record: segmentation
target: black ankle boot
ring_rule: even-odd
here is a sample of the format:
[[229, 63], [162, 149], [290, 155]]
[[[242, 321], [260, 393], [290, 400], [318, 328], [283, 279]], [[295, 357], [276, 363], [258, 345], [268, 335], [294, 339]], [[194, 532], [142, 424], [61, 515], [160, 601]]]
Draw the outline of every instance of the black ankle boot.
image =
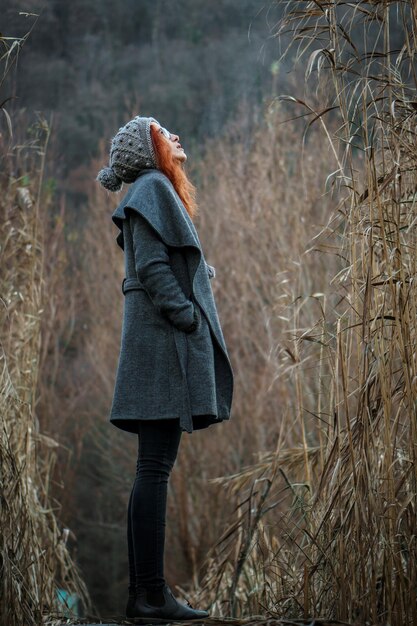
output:
[[[146, 599], [147, 603], [153, 606], [162, 606], [165, 602], [165, 598], [161, 588], [155, 590], [146, 590]], [[134, 611], [134, 607], [136, 599], [137, 594], [137, 590], [129, 590], [128, 600], [126, 605], [125, 614], [127, 618], [131, 618], [135, 616]]]
[[134, 618], [134, 624], [164, 624], [168, 620], [171, 622], [198, 619], [204, 618], [209, 616], [208, 611], [193, 609], [190, 604], [184, 605], [177, 601], [168, 585], [166, 583], [162, 589], [165, 602], [160, 606], [154, 606], [148, 603], [146, 590], [139, 590], [136, 597], [136, 601], [133, 609], [129, 617]]

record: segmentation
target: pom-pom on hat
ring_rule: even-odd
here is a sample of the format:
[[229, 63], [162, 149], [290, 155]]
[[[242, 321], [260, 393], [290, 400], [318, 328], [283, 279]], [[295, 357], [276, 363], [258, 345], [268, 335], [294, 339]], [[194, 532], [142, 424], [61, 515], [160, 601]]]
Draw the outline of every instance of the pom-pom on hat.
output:
[[144, 169], [157, 168], [157, 162], [150, 132], [150, 126], [151, 122], [160, 123], [152, 117], [144, 117], [136, 116], [122, 127], [112, 140], [111, 145], [109, 162], [109, 166], [102, 169], [98, 174], [96, 179], [107, 189], [113, 192], [118, 191], [122, 186], [122, 182], [131, 183], [135, 181], [140, 171]]

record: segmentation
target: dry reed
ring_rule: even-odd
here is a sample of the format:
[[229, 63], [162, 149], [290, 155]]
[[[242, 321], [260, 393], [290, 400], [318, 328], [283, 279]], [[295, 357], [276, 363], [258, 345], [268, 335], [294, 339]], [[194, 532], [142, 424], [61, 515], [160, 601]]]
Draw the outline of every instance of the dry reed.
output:
[[[88, 592], [70, 555], [67, 544], [70, 530], [60, 525], [50, 491], [59, 442], [42, 432], [41, 417], [37, 410], [41, 372], [40, 364], [44, 341], [42, 326], [49, 303], [48, 279], [45, 275], [45, 237], [54, 236], [59, 240], [59, 229], [48, 228], [47, 214], [51, 207], [51, 195], [43, 185], [46, 153], [50, 130], [43, 118], [32, 125], [22, 142], [23, 128], [17, 133], [13, 127], [14, 121], [7, 112], [5, 99], [0, 106], [6, 123], [0, 136], [1, 162], [0, 187], [2, 191], [0, 202], [1, 224], [0, 230], [1, 358], [0, 484], [1, 578], [0, 623], [9, 626], [54, 624], [73, 613], [58, 597], [58, 588], [77, 594], [87, 608], [90, 604]], [[4, 73], [1, 83], [16, 58], [23, 41], [3, 38], [6, 50], [1, 58]]]
[[[331, 35], [331, 45], [312, 52], [305, 68], [309, 80], [317, 62], [321, 69], [316, 94], [297, 101], [312, 117], [302, 159], [297, 148], [300, 123], [284, 124], [283, 105], [271, 106], [264, 119], [238, 123], [220, 140], [208, 143], [203, 162], [193, 171], [202, 210], [197, 224], [208, 262], [216, 266], [215, 289], [221, 322], [237, 375], [232, 422], [185, 439], [170, 484], [166, 559], [168, 580], [177, 582], [187, 571], [192, 573], [193, 592], [182, 591], [192, 603], [204, 605], [219, 616], [269, 615], [271, 620], [316, 617], [373, 623], [408, 624], [416, 617], [414, 601], [406, 602], [415, 589], [415, 558], [414, 365], [413, 287], [415, 167], [414, 92], [401, 87], [402, 64], [385, 64], [378, 93], [367, 68], [369, 50], [350, 63], [339, 37], [349, 43], [349, 10], [357, 10], [350, 28], [358, 26], [358, 13], [383, 25], [388, 46], [387, 13], [400, 3], [347, 5], [303, 2], [289, 5], [281, 30], [294, 23], [294, 42]], [[124, 535], [124, 517], [136, 459], [136, 437], [127, 446], [126, 437], [105, 423], [116, 363], [121, 320], [123, 263], [107, 218], [119, 199], [101, 196], [92, 180], [100, 162], [92, 164], [89, 213], [92, 221], [85, 220], [84, 299], [90, 331], [84, 345], [89, 368], [89, 390], [98, 401], [89, 414], [97, 455], [105, 466], [103, 485], [110, 490], [117, 532]], [[346, 84], [345, 68], [361, 73], [357, 83]], [[396, 96], [386, 108], [384, 102], [394, 83]], [[412, 57], [411, 44], [405, 44], [402, 60]], [[127, 590], [126, 576], [117, 583]], [[381, 64], [389, 57], [376, 53]], [[229, 499], [219, 489], [228, 486]]]
[[[306, 64], [306, 87], [314, 67], [319, 67], [316, 96], [320, 92], [320, 107], [308, 103], [308, 98], [280, 97], [300, 105], [312, 116], [311, 122], [319, 123], [337, 164], [328, 178], [341, 198], [326, 224], [307, 247], [300, 270], [300, 283], [281, 285], [284, 306], [277, 306], [280, 317], [288, 319], [288, 332], [293, 335], [281, 353], [277, 375], [293, 389], [297, 404], [293, 420], [287, 411], [282, 413], [280, 434], [276, 449], [235, 475], [216, 479], [235, 497], [236, 515], [207, 559], [209, 568], [203, 590], [220, 612], [230, 607], [233, 614], [245, 615], [262, 610], [275, 617], [326, 617], [364, 624], [417, 624], [416, 529], [416, 317], [417, 295], [415, 289], [416, 230], [416, 79], [413, 67], [416, 44], [416, 12], [411, 2], [368, 3], [316, 2], [291, 2], [276, 31], [281, 37], [288, 28], [292, 41], [304, 47], [299, 58], [315, 43]], [[313, 289], [304, 289], [304, 264], [318, 253], [336, 257], [341, 267], [336, 273], [330, 261], [325, 276], [327, 285], [317, 288], [319, 276], [314, 277]], [[318, 304], [320, 315], [312, 325], [302, 324], [311, 314], [313, 301]], [[238, 184], [227, 194], [239, 192]]]

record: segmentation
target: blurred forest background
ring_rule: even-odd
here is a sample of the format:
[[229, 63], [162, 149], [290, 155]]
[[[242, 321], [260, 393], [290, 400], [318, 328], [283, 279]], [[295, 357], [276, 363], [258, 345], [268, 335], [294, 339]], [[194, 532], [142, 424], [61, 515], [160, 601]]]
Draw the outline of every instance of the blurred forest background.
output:
[[200, 211], [196, 223], [207, 261], [217, 269], [212, 285], [236, 377], [231, 421], [184, 437], [169, 485], [165, 565], [167, 581], [177, 593], [220, 616], [268, 615], [287, 618], [322, 616], [373, 623], [411, 624], [417, 619], [415, 566], [416, 480], [416, 348], [415, 239], [416, 192], [415, 113], [417, 109], [415, 53], [416, 15], [411, 2], [308, 3], [300, 1], [212, 0], [35, 1], [3, 0], [1, 24], [0, 169], [2, 332], [1, 483], [2, 572], [3, 598], [0, 616], [10, 626], [31, 622], [56, 608], [56, 587], [78, 596], [89, 615], [123, 615], [128, 585], [126, 530], [127, 504], [136, 466], [137, 438], [108, 424], [121, 333], [123, 261], [110, 215], [124, 194], [107, 194], [94, 180], [99, 169], [107, 163], [111, 137], [132, 115], [151, 115], [179, 136], [189, 158], [186, 169], [197, 186]]
[[167, 127], [181, 134], [188, 152], [199, 154], [199, 146], [205, 138], [219, 136], [240, 107], [257, 105], [271, 89], [273, 78], [271, 67], [277, 56], [278, 41], [271, 36], [270, 28], [277, 16], [278, 6], [254, 0], [219, 0], [209, 3], [198, 0], [155, 0], [126, 0], [120, 3], [92, 0], [76, 0], [70, 4], [55, 0], [40, 2], [36, 0], [18, 1], [5, 0], [2, 4], [2, 23], [7, 25], [7, 32], [19, 37], [23, 37], [34, 18], [20, 15], [20, 10], [41, 14], [27, 44], [20, 53], [17, 71], [9, 75], [9, 93], [16, 98], [8, 105], [15, 111], [24, 107], [31, 111], [41, 110], [46, 117], [54, 111], [54, 177], [59, 176], [68, 194], [76, 192], [70, 173], [86, 166], [98, 153], [99, 141], [113, 133], [133, 110], [154, 117]]

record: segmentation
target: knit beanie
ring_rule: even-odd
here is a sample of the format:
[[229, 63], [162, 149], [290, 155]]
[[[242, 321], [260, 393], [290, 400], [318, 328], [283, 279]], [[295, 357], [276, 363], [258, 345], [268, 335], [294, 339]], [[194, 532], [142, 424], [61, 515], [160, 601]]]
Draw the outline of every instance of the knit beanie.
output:
[[135, 181], [140, 171], [144, 169], [157, 168], [156, 154], [155, 153], [150, 132], [150, 125], [152, 121], [158, 124], [157, 120], [151, 117], [143, 117], [137, 116], [121, 127], [112, 140], [111, 145], [109, 162], [109, 166], [102, 169], [98, 174], [96, 179], [107, 189], [113, 192], [118, 191], [122, 186], [122, 182], [131, 183]]

